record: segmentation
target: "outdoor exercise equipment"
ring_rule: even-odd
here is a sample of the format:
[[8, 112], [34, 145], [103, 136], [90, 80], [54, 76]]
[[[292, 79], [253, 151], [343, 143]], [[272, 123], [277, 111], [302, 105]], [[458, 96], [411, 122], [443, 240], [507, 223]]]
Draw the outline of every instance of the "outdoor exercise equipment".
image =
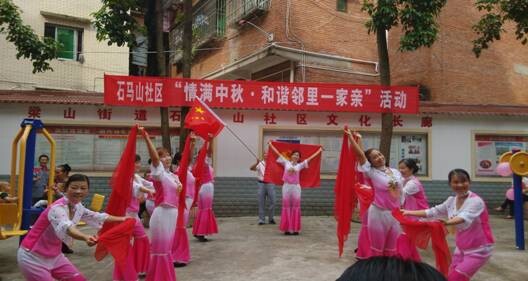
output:
[[[54, 183], [55, 163], [55, 152], [56, 144], [48, 131], [44, 128], [44, 124], [39, 119], [24, 119], [21, 124], [21, 128], [15, 137], [12, 143], [11, 173], [10, 182], [12, 196], [16, 187], [18, 202], [9, 204], [0, 204], [0, 221], [3, 225], [4, 221], [12, 229], [8, 230], [0, 229], [0, 239], [5, 239], [16, 236], [22, 236], [26, 234], [29, 229], [32, 215], [37, 215], [41, 213], [43, 209], [32, 208], [33, 165], [35, 158], [35, 150], [37, 133], [39, 129], [50, 144], [50, 164], [48, 186], [50, 186]], [[48, 205], [51, 204], [53, 197], [53, 190], [48, 190]], [[17, 161], [18, 163], [18, 172], [17, 169]]]
[[514, 150], [510, 151], [512, 152], [507, 152], [500, 156], [499, 162], [504, 163], [509, 163], [511, 169], [513, 173], [514, 206], [516, 246], [519, 250], [525, 250], [524, 224], [523, 217], [523, 198], [522, 194], [523, 190], [522, 185], [522, 176], [528, 176], [528, 154], [526, 151]]

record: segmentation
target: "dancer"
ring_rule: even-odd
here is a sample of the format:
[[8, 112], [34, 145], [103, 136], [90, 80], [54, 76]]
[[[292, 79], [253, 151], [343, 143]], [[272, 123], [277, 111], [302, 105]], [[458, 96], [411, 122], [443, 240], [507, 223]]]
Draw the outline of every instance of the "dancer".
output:
[[[269, 206], [267, 210], [268, 216], [268, 220], [269, 224], [275, 224], [274, 217], [275, 198], [275, 194], [274, 183], [264, 182], [265, 168], [265, 160], [261, 160], [257, 159], [256, 163], [251, 166], [249, 170], [257, 172], [258, 198], [258, 214], [259, 218], [258, 223], [260, 225], [265, 225], [266, 205], [266, 196], [269, 201]], [[267, 156], [265, 152], [262, 159], [266, 159]]]
[[172, 247], [178, 213], [178, 197], [182, 187], [178, 177], [172, 173], [168, 171], [171, 163], [171, 157], [168, 151], [164, 148], [155, 149], [148, 134], [142, 127], [141, 129], [147, 145], [151, 161], [151, 177], [158, 182], [154, 184], [156, 191], [156, 196], [161, 199], [159, 203], [155, 208], [150, 219], [151, 241], [151, 252], [146, 281], [172, 281], [176, 280], [176, 275], [173, 268], [171, 251]]
[[93, 212], [85, 208], [81, 203], [88, 194], [89, 190], [89, 180], [87, 176], [80, 174], [73, 174], [65, 184], [65, 196], [55, 202], [41, 214], [19, 247], [17, 254], [18, 265], [25, 280], [34, 281], [70, 280], [78, 281], [88, 280], [61, 252], [61, 241], [71, 244], [73, 239], [85, 241], [88, 246], [94, 246], [97, 242], [97, 236], [83, 233], [76, 226], [80, 219], [95, 227], [101, 227], [104, 222], [123, 222], [127, 217], [117, 217], [102, 213]]
[[305, 168], [308, 168], [308, 163], [319, 154], [322, 152], [322, 147], [303, 161], [299, 162], [301, 155], [299, 151], [293, 151], [291, 154], [290, 159], [286, 159], [273, 145], [270, 141], [269, 146], [272, 150], [272, 151], [278, 155], [277, 162], [284, 166], [284, 171], [282, 179], [284, 182], [282, 189], [282, 207], [280, 229], [286, 235], [299, 235], [301, 228], [301, 196], [300, 175], [300, 171]]
[[430, 208], [428, 202], [423, 186], [419, 180], [415, 176], [419, 169], [415, 160], [410, 158], [406, 158], [399, 161], [399, 170], [403, 177], [403, 186], [401, 199], [402, 203], [401, 205], [403, 209], [410, 210], [418, 210]]
[[138, 175], [141, 169], [141, 157], [136, 154], [135, 159], [135, 174], [133, 179], [131, 192], [132, 192], [130, 203], [126, 210], [127, 216], [134, 218], [136, 221], [132, 235], [134, 239], [132, 250], [132, 254], [127, 257], [125, 271], [115, 264], [114, 263], [113, 280], [115, 281], [119, 280], [130, 281], [137, 280], [138, 275], [142, 276], [146, 275], [148, 269], [149, 255], [150, 251], [149, 240], [138, 214], [139, 210], [139, 198], [143, 197], [145, 193], [151, 196], [155, 193], [153, 183], [145, 180]]
[[455, 226], [456, 231], [455, 248], [451, 265], [449, 269], [448, 278], [449, 281], [465, 281], [470, 280], [475, 273], [488, 261], [491, 255], [494, 242], [494, 238], [489, 223], [488, 211], [484, 202], [477, 194], [470, 191], [470, 177], [466, 170], [460, 169], [454, 169], [448, 173], [448, 181], [455, 195], [448, 197], [445, 202], [429, 209], [423, 210], [403, 210], [403, 215], [433, 218], [442, 218], [447, 219], [443, 221], [446, 226]]
[[347, 130], [351, 144], [351, 149], [356, 156], [359, 164], [358, 170], [363, 173], [370, 179], [374, 193], [374, 200], [370, 206], [368, 211], [367, 218], [368, 236], [370, 240], [371, 256], [392, 256], [397, 254], [397, 240], [402, 231], [400, 225], [393, 217], [391, 213], [391, 209], [398, 209], [400, 205], [400, 196], [403, 178], [398, 170], [386, 166], [386, 160], [383, 154], [378, 150], [371, 148], [363, 152], [360, 145], [361, 137], [359, 133]]
[[[195, 179], [188, 166], [187, 173], [185, 195], [185, 201], [184, 220], [183, 224], [182, 229], [178, 229], [178, 226], [175, 234], [172, 251], [173, 259], [173, 263], [174, 267], [181, 267], [185, 266], [189, 263], [191, 258], [190, 251], [190, 247], [186, 229], [188, 223], [190, 211], [194, 199], [195, 189]], [[181, 153], [176, 153], [172, 163], [174, 167], [174, 173], [178, 174], [180, 168], [182, 168], [180, 165], [181, 157], [182, 157]], [[190, 151], [192, 151], [194, 146], [195, 138], [191, 137]]]
[[[201, 159], [200, 154], [197, 158], [194, 170], [193, 168], [194, 177], [199, 179], [200, 187], [197, 200], [197, 206], [198, 208], [195, 220], [193, 226], [193, 235], [201, 242], [207, 242], [208, 240], [205, 236], [218, 233], [218, 229], [215, 216], [213, 209], [214, 190], [213, 179], [213, 170], [210, 164], [211, 160], [208, 156], [204, 163], [200, 163]], [[205, 154], [209, 149], [209, 141], [206, 141], [200, 153]], [[202, 164], [206, 165], [202, 168], [198, 167]]]

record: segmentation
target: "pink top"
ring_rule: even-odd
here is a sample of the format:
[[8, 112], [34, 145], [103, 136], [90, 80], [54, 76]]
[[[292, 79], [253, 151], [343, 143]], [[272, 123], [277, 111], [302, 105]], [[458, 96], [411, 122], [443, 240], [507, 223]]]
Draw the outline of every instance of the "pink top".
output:
[[[374, 199], [373, 204], [382, 209], [391, 210], [400, 207], [400, 196], [402, 185], [403, 179], [400, 172], [395, 169], [389, 168], [392, 172], [392, 176], [383, 171], [379, 169], [371, 167], [371, 164], [367, 161], [363, 165], [358, 167], [359, 171], [364, 173], [370, 180], [373, 188], [374, 188]], [[389, 183], [390, 181], [394, 182], [397, 186], [396, 192], [390, 192], [389, 187]]]
[[429, 207], [428, 201], [424, 191], [423, 185], [421, 183], [415, 176], [411, 176], [405, 179], [404, 178], [402, 193], [402, 208], [408, 210], [421, 210], [428, 209]]
[[454, 217], [459, 217], [464, 219], [464, 223], [456, 225], [456, 241], [455, 241], [457, 248], [467, 251], [470, 250], [476, 250], [483, 247], [494, 245], [494, 238], [489, 223], [489, 218], [485, 203], [478, 195], [470, 191], [468, 197], [458, 211], [456, 208], [456, 196], [451, 196], [443, 203], [432, 208], [426, 210], [427, 217], [432, 217], [436, 218], [441, 217], [446, 217], [450, 219]]
[[282, 156], [278, 156], [280, 157], [276, 161], [284, 166], [284, 171], [282, 180], [287, 184], [299, 184], [300, 182], [300, 171], [305, 168], [308, 168], [308, 162], [305, 160], [299, 163], [294, 164], [293, 163]]
[[[194, 176], [189, 168], [187, 172], [186, 185], [186, 192], [185, 197], [187, 198], [194, 199], [195, 191], [195, 181], [196, 181]], [[178, 169], [176, 173], [175, 171], [176, 175], [178, 173]]]
[[138, 200], [142, 194], [140, 190], [141, 186], [150, 189], [154, 189], [154, 187], [153, 183], [144, 179], [140, 176], [137, 174], [135, 174], [134, 177], [132, 184], [132, 195], [130, 203], [126, 211], [128, 213], [138, 213], [139, 211], [139, 200]]
[[165, 170], [162, 164], [160, 164], [156, 167], [151, 165], [151, 178], [159, 183], [154, 182], [154, 186], [156, 190], [156, 194], [160, 193], [160, 197], [156, 196], [156, 199], [160, 198], [159, 205], [177, 208], [178, 206], [178, 195], [177, 189], [181, 184], [179, 180], [178, 176]]
[[108, 216], [108, 214], [95, 212], [87, 209], [80, 203], [76, 204], [73, 211], [73, 217], [70, 221], [68, 202], [67, 197], [63, 197], [56, 201], [49, 207], [45, 209], [22, 242], [20, 247], [28, 251], [30, 251], [45, 257], [55, 257], [61, 254], [61, 242], [63, 241], [67, 244], [72, 244], [73, 238], [68, 235], [67, 231], [71, 226], [76, 225], [81, 219], [93, 227], [100, 228]]
[[203, 170], [201, 181], [201, 183], [202, 185], [213, 181], [213, 171], [211, 166], [207, 164], [205, 165], [207, 165]]

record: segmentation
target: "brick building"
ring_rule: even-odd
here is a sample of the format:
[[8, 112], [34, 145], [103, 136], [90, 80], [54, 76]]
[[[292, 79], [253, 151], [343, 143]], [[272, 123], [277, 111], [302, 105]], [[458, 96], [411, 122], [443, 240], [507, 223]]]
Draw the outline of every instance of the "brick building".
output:
[[[528, 84], [528, 55], [524, 46], [514, 39], [512, 32], [507, 33], [479, 58], [473, 56], [471, 40], [476, 37], [470, 27], [478, 21], [479, 13], [470, 3], [448, 2], [438, 19], [440, 30], [437, 42], [431, 47], [408, 53], [398, 52], [399, 30], [395, 28], [388, 33], [392, 81], [393, 85], [419, 85], [421, 97], [420, 115], [396, 115], [391, 161], [392, 165], [404, 157], [416, 157], [422, 162], [421, 176], [434, 202], [445, 198], [450, 191], [446, 184], [447, 172], [454, 168], [466, 168], [474, 179], [473, 188], [493, 204], [501, 200], [509, 179], [498, 178], [494, 171], [498, 155], [514, 147], [528, 148], [528, 134], [525, 121], [528, 114], [528, 97], [525, 89]], [[209, 79], [308, 82], [334, 82], [356, 84], [377, 84], [379, 80], [375, 36], [368, 34], [364, 24], [368, 16], [361, 11], [361, 1], [301, 0], [274, 1], [262, 0], [203, 0], [194, 2], [192, 78]], [[381, 122], [379, 114], [361, 113], [304, 112], [240, 110], [217, 109], [218, 113], [246, 144], [259, 153], [266, 149], [265, 145], [269, 139], [293, 139], [300, 142], [322, 144], [325, 148], [322, 173], [328, 187], [332, 185], [337, 151], [333, 150], [343, 125], [349, 124], [367, 134], [367, 146], [377, 146]], [[243, 150], [230, 134], [222, 133], [215, 142], [216, 171], [219, 176], [242, 185], [249, 184], [247, 166], [253, 161], [250, 153], [240, 152], [234, 159], [232, 151]], [[180, 76], [182, 24], [175, 22], [170, 33], [172, 76]], [[323, 188], [318, 191], [306, 190], [306, 198], [327, 198], [332, 194]], [[314, 202], [302, 207], [308, 210], [322, 204], [327, 211], [331, 204], [329, 199], [328, 204]], [[269, 114], [276, 116], [275, 122], [269, 122]], [[307, 122], [299, 122], [300, 113]], [[335, 117], [333, 122], [328, 122], [331, 115]]]
[[[525, 87], [528, 83], [528, 55], [524, 47], [508, 33], [477, 60], [471, 52], [472, 24], [478, 17], [478, 12], [468, 3], [449, 3], [440, 15], [440, 33], [437, 41], [431, 48], [409, 53], [398, 52], [398, 30], [391, 30], [388, 36], [393, 85], [420, 85], [422, 100], [419, 115], [400, 115], [395, 118], [395, 132], [390, 158], [393, 166], [402, 157], [414, 157], [421, 161], [420, 175], [431, 201], [437, 203], [451, 193], [445, 181], [448, 171], [458, 167], [468, 169], [474, 180], [472, 187], [492, 205], [502, 200], [509, 180], [496, 177], [494, 169], [499, 154], [514, 147], [528, 148], [528, 131], [526, 127], [528, 104]], [[367, 34], [364, 24], [368, 16], [361, 11], [361, 0], [283, 0], [194, 0], [193, 77], [202, 79], [249, 80], [294, 82], [334, 82], [356, 84], [377, 84], [379, 80], [375, 36]], [[72, 100], [66, 99], [59, 93], [35, 92], [32, 100], [25, 91], [14, 96], [6, 92], [0, 93], [0, 115], [5, 122], [0, 142], [6, 153], [20, 121], [31, 113], [31, 107], [39, 107], [42, 113], [40, 118], [54, 129], [54, 135], [72, 147], [92, 147], [64, 155], [74, 155], [69, 158], [59, 158], [94, 178], [94, 190], [108, 194], [107, 182], [122, 145], [123, 131], [136, 121], [153, 129], [159, 125], [159, 114], [156, 108], [113, 108], [104, 106], [101, 93], [86, 94], [87, 87], [100, 91], [101, 80], [95, 79], [70, 94]], [[303, 191], [303, 214], [331, 214], [333, 203], [333, 187], [343, 125], [348, 124], [364, 133], [366, 146], [378, 146], [381, 123], [379, 114], [369, 113], [256, 110], [240, 109], [214, 109], [236, 135], [257, 154], [263, 153], [268, 139], [283, 139], [304, 143], [316, 143], [324, 146], [322, 178], [322, 188]], [[255, 158], [225, 129], [213, 143], [216, 190], [215, 208], [220, 215], [256, 215], [256, 190], [253, 175], [248, 168]], [[171, 71], [173, 76], [181, 76], [181, 24], [176, 22], [170, 27]], [[179, 108], [171, 108], [172, 143], [176, 145]], [[179, 0], [167, 0], [164, 6], [178, 15]], [[9, 173], [8, 163], [0, 164], [0, 179]], [[69, 108], [77, 112], [76, 119], [66, 118]], [[76, 78], [53, 84], [67, 85]], [[12, 89], [12, 84], [2, 88]], [[84, 39], [89, 35], [87, 27]]]

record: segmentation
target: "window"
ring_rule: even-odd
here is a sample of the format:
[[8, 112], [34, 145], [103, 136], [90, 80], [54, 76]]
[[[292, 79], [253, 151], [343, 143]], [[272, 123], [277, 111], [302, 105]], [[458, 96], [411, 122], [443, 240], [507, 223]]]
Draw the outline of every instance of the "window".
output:
[[475, 176], [484, 177], [500, 177], [496, 172], [496, 168], [498, 163], [499, 158], [503, 153], [511, 151], [514, 149], [526, 150], [528, 147], [528, 136], [520, 134], [521, 135], [509, 135], [505, 134], [503, 135], [495, 134], [474, 134], [474, 141], [474, 165]]
[[[305, 130], [279, 129], [269, 129], [265, 128], [263, 134], [262, 151], [266, 150], [268, 141], [273, 140], [277, 140], [305, 144], [315, 144], [323, 146], [324, 151], [322, 155], [321, 164], [321, 175], [335, 175], [337, 172], [343, 135], [343, 131]], [[423, 132], [394, 132], [391, 144], [390, 166], [396, 169], [400, 160], [406, 158], [411, 158], [416, 160], [419, 167], [418, 176], [428, 176], [430, 168], [428, 164], [428, 138], [428, 134]], [[379, 133], [375, 132], [362, 132], [363, 138], [363, 144], [365, 149], [379, 147], [380, 137]]]
[[44, 33], [45, 37], [53, 38], [62, 45], [58, 53], [58, 57], [62, 59], [71, 60], [79, 60], [80, 55], [82, 52], [82, 42], [83, 30], [78, 28], [69, 27], [50, 24], [46, 22], [45, 27], [45, 31]]
[[343, 12], [347, 12], [347, 0], [337, 0], [336, 7], [337, 11]]

